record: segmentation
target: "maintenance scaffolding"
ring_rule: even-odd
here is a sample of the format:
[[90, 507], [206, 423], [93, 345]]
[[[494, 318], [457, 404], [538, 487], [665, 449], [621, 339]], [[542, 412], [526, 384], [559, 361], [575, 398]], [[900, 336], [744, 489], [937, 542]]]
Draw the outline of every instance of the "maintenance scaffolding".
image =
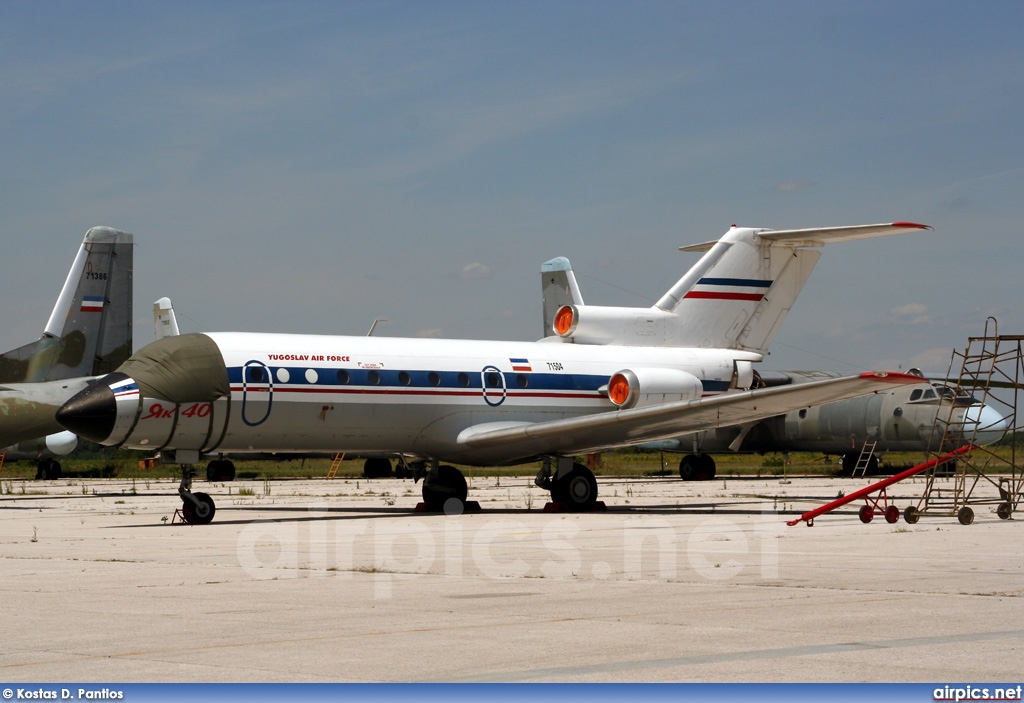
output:
[[[961, 524], [970, 524], [974, 519], [974, 506], [993, 505], [999, 518], [1007, 520], [1020, 510], [1024, 477], [1017, 449], [1018, 436], [1024, 439], [1017, 410], [1024, 391], [1024, 335], [998, 335], [998, 322], [991, 317], [986, 320], [984, 337], [970, 337], [965, 352], [953, 351], [947, 376], [950, 383], [956, 381], [956, 395], [961, 398], [963, 390], [978, 402], [966, 408], [955, 402], [949, 402], [947, 415], [937, 417], [928, 446], [930, 456], [937, 457], [960, 447], [973, 447], [970, 451], [959, 456], [956, 462], [933, 466], [925, 474], [925, 489], [917, 504], [908, 507], [903, 513], [907, 523], [916, 523], [922, 515], [956, 516]], [[1001, 440], [985, 444], [1003, 425], [1007, 429]], [[991, 485], [996, 491], [984, 490]], [[992, 410], [999, 413], [997, 421]]]

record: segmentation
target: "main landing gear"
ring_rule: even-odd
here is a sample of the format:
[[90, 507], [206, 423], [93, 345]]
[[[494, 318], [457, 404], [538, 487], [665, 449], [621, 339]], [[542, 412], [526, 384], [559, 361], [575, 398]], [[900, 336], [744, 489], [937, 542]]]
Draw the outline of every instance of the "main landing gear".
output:
[[183, 503], [181, 510], [181, 517], [189, 524], [209, 524], [213, 519], [216, 509], [213, 499], [207, 493], [191, 491], [192, 482], [195, 475], [194, 465], [181, 465], [182, 477], [178, 492], [182, 499]]
[[687, 454], [680, 460], [679, 469], [680, 478], [684, 481], [706, 481], [714, 479], [716, 474], [716, 465], [712, 456], [708, 454]]
[[591, 470], [567, 457], [559, 457], [557, 461], [557, 467], [553, 477], [551, 469], [552, 459], [546, 458], [535, 480], [537, 486], [550, 491], [553, 504], [559, 509], [575, 512], [589, 512], [603, 507], [603, 503], [597, 502], [598, 488], [595, 476]]

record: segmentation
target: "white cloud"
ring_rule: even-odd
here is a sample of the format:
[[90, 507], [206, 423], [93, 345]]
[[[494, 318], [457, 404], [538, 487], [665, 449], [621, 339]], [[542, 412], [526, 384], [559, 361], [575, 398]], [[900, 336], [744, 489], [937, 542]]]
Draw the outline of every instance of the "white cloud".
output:
[[477, 279], [484, 278], [490, 275], [491, 271], [489, 267], [482, 263], [478, 262], [474, 262], [464, 266], [461, 271], [461, 274], [464, 279]]

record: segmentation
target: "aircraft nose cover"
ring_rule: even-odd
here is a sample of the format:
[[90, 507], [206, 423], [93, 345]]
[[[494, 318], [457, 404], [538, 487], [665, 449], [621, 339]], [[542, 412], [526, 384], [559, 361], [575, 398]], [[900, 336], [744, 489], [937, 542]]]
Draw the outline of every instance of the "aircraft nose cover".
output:
[[164, 338], [141, 348], [116, 370], [134, 379], [138, 384], [142, 397], [162, 399], [176, 403], [197, 402], [212, 402], [228, 394], [230, 390], [229, 376], [220, 349], [210, 337], [204, 334], [193, 333]]
[[63, 427], [77, 435], [93, 442], [102, 443], [108, 438], [113, 430], [117, 415], [117, 406], [114, 393], [107, 382], [114, 375], [111, 374], [72, 397], [56, 413], [55, 418]]

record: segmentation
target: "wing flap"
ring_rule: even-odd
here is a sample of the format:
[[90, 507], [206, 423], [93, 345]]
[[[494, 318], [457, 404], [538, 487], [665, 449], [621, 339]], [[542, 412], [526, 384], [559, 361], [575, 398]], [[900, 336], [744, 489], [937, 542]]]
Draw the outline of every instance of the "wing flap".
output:
[[793, 385], [724, 394], [706, 398], [538, 423], [513, 425], [490, 423], [470, 427], [459, 434], [458, 443], [479, 452], [492, 451], [506, 457], [526, 458], [545, 454], [560, 455], [578, 454], [675, 436], [681, 434], [754, 421], [806, 407], [883, 391], [894, 385], [921, 384], [920, 376], [896, 373], [869, 372], [860, 375]]

